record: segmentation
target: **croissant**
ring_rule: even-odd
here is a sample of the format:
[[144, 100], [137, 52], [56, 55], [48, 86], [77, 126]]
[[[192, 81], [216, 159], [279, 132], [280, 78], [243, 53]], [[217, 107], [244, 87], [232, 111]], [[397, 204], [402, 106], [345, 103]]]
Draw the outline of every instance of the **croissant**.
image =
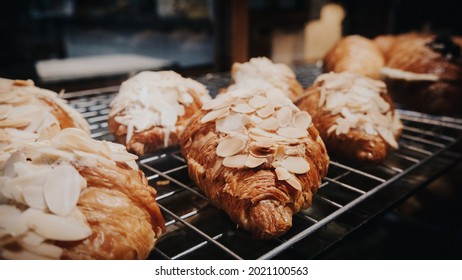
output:
[[116, 141], [126, 145], [127, 149], [141, 156], [155, 151], [162, 148], [178, 145], [178, 137], [182, 132], [186, 124], [195, 111], [199, 110], [203, 103], [211, 99], [205, 86], [196, 81], [182, 76], [172, 71], [164, 71], [154, 72], [144, 71], [122, 83], [118, 94], [111, 104], [108, 122], [110, 130], [115, 137]]
[[291, 227], [293, 214], [311, 206], [313, 197], [327, 171], [329, 160], [324, 144], [311, 121], [311, 116], [305, 112], [301, 112], [278, 88], [268, 88], [264, 90], [252, 89], [230, 91], [205, 104], [191, 119], [180, 139], [181, 152], [187, 162], [189, 174], [194, 183], [203, 191], [213, 204], [227, 213], [232, 220], [244, 229], [251, 232], [255, 239], [272, 239], [284, 234]]
[[370, 40], [358, 35], [350, 35], [352, 36], [347, 36], [338, 41], [326, 54], [323, 59], [323, 72], [330, 72], [332, 71], [337, 73], [347, 71], [374, 78], [378, 78], [380, 75], [380, 69], [385, 65], [384, 57], [379, 48]]
[[296, 105], [302, 110], [309, 112], [313, 117], [313, 123], [318, 130], [330, 153], [360, 162], [367, 163], [377, 163], [383, 161], [387, 156], [391, 148], [398, 148], [397, 139], [401, 133], [402, 127], [398, 113], [394, 111], [394, 105], [386, 90], [385, 84], [381, 81], [375, 80], [349, 72], [337, 73], [332, 72], [319, 76], [311, 87], [306, 90], [306, 96], [297, 101]]
[[165, 229], [164, 220], [155, 201], [156, 191], [147, 185], [147, 180], [135, 162], [136, 156], [128, 153], [122, 145], [109, 142], [92, 140], [83, 131], [73, 128], [68, 128], [61, 131], [51, 127], [46, 129], [48, 138], [44, 138], [36, 142], [26, 142], [9, 146], [0, 155], [1, 171], [0, 202], [0, 258], [9, 259], [142, 259], [146, 258]]
[[269, 87], [275, 87], [283, 91], [288, 98], [294, 100], [303, 93], [303, 88], [296, 78], [295, 74], [291, 68], [284, 64], [278, 63], [274, 63], [269, 59], [265, 57], [257, 57], [249, 59], [249, 62], [243, 63], [233, 63], [231, 72], [232, 83], [227, 90], [232, 90], [242, 88], [246, 88], [265, 89]]
[[0, 147], [13, 143], [25, 141], [35, 141], [43, 129], [53, 124], [63, 128], [75, 127], [81, 129], [89, 134], [89, 125], [81, 115], [74, 109], [66, 104], [64, 100], [58, 97], [58, 94], [49, 90], [39, 88], [34, 86], [34, 82], [30, 80], [13, 80], [0, 78]]
[[399, 36], [390, 49], [385, 67], [381, 71], [384, 76], [391, 95], [397, 102], [405, 104], [411, 108], [420, 111], [434, 114], [459, 115], [462, 104], [462, 65], [461, 51], [462, 43], [457, 37], [442, 36], [438, 36], [431, 34], [420, 34], [412, 33]]

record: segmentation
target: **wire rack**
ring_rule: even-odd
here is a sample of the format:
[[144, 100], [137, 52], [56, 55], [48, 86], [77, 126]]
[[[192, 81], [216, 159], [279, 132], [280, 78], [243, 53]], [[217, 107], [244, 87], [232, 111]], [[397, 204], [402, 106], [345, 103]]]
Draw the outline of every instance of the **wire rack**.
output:
[[[139, 166], [158, 193], [157, 201], [165, 217], [167, 231], [150, 255], [149, 259], [298, 259], [315, 258], [332, 247], [365, 223], [391, 207], [461, 160], [460, 145], [462, 141], [462, 119], [431, 116], [399, 108], [404, 126], [403, 133], [399, 141], [400, 148], [392, 152], [384, 163], [377, 165], [357, 165], [332, 157], [327, 175], [313, 201], [312, 207], [293, 216], [293, 227], [280, 238], [269, 241], [254, 240], [249, 233], [236, 227], [224, 212], [214, 207], [188, 177], [187, 167], [177, 147], [171, 148], [138, 159]], [[67, 93], [63, 97], [86, 118], [90, 124], [93, 138], [114, 141], [107, 128], [107, 118], [109, 103], [116, 94], [118, 86]], [[218, 73], [203, 76], [197, 79], [207, 86], [213, 95], [230, 82], [229, 73]], [[295, 67], [295, 73], [304, 87], [310, 84], [320, 72], [313, 64]]]

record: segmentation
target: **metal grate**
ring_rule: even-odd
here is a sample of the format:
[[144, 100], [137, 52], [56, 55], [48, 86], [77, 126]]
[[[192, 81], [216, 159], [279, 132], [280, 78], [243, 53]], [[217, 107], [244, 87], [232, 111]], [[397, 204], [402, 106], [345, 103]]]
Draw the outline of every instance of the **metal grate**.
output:
[[[151, 259], [229, 259], [314, 258], [325, 251], [366, 222], [389, 208], [421, 186], [461, 160], [462, 156], [457, 147], [462, 141], [462, 119], [432, 116], [406, 110], [399, 108], [404, 126], [403, 134], [399, 142], [401, 148], [392, 152], [384, 163], [372, 166], [352, 164], [332, 157], [328, 173], [313, 201], [312, 207], [294, 215], [292, 228], [283, 236], [275, 240], [267, 241], [253, 240], [249, 233], [239, 229], [229, 219], [225, 213], [214, 207], [188, 177], [187, 168], [178, 148], [171, 148], [140, 158], [138, 162], [141, 169], [145, 173], [150, 185], [155, 187], [158, 193], [157, 201], [165, 217], [167, 230], [150, 256]], [[107, 129], [107, 121], [108, 107], [118, 88], [116, 86], [64, 94], [64, 98], [69, 99], [69, 104], [81, 112], [91, 125], [92, 138], [114, 141]], [[213, 96], [222, 87], [226, 86], [230, 80], [228, 72], [202, 76], [198, 80], [207, 85]], [[310, 84], [319, 73], [318, 67], [309, 65], [296, 67], [295, 71], [304, 88]]]

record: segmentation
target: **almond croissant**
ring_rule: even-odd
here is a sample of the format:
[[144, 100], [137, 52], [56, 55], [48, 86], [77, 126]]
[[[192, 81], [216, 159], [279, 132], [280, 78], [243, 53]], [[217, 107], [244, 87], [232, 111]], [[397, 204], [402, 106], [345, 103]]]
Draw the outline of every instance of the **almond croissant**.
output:
[[230, 91], [207, 103], [193, 116], [180, 139], [181, 151], [188, 164], [189, 175], [195, 183], [208, 197], [213, 204], [227, 212], [231, 219], [241, 227], [251, 232], [256, 239], [273, 239], [283, 234], [291, 227], [293, 214], [311, 206], [313, 197], [327, 171], [329, 160], [324, 144], [311, 121], [311, 116], [305, 112], [301, 112], [278, 88], [269, 88], [265, 90], [240, 90]]

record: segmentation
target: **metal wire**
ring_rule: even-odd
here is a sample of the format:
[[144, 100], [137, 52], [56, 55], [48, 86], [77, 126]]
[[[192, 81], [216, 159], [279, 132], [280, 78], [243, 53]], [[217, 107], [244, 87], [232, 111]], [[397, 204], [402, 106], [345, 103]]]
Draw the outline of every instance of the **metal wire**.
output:
[[[173, 259], [187, 259], [207, 255], [210, 249], [220, 258], [243, 259], [270, 259], [282, 253], [338, 217], [383, 189], [398, 181], [411, 172], [419, 169], [439, 155], [446, 153], [456, 145], [462, 143], [462, 120], [454, 118], [437, 117], [399, 109], [404, 125], [403, 134], [400, 140], [400, 148], [392, 152], [389, 159], [382, 164], [365, 168], [351, 165], [352, 164], [332, 159], [327, 177], [323, 180], [320, 191], [314, 198], [313, 207], [296, 215], [308, 223], [303, 228], [291, 229], [288, 239], [283, 237], [271, 242], [264, 242], [253, 240], [250, 234], [238, 228], [221, 212], [209, 204], [207, 198], [192, 182], [187, 175], [187, 167], [177, 148], [142, 158], [138, 162], [141, 169], [145, 172], [151, 186], [155, 186], [158, 192], [157, 201], [164, 214], [171, 219], [166, 219], [167, 232], [154, 249], [158, 258]], [[63, 97], [75, 108], [84, 115], [90, 124], [93, 138], [111, 141], [115, 140], [108, 131], [107, 122], [108, 107], [118, 87], [107, 87], [79, 92], [66, 93]], [[203, 82], [212, 90], [217, 90], [223, 86], [223, 81], [229, 81], [229, 77], [225, 74], [209, 75], [198, 79]], [[352, 194], [349, 200], [336, 201], [335, 188], [340, 188]], [[325, 211], [317, 207], [318, 202], [330, 205], [333, 211]], [[358, 186], [345, 179], [356, 175]], [[369, 181], [367, 189], [361, 188], [361, 183]], [[160, 181], [169, 182], [166, 186], [156, 184]], [[458, 161], [462, 158], [460, 154], [454, 153]], [[247, 246], [255, 245], [255, 249], [250, 250]], [[299, 69], [298, 74], [307, 69]], [[317, 216], [309, 214], [316, 212]], [[182, 249], [178, 252], [179, 244]], [[312, 74], [310, 80], [316, 75]]]

